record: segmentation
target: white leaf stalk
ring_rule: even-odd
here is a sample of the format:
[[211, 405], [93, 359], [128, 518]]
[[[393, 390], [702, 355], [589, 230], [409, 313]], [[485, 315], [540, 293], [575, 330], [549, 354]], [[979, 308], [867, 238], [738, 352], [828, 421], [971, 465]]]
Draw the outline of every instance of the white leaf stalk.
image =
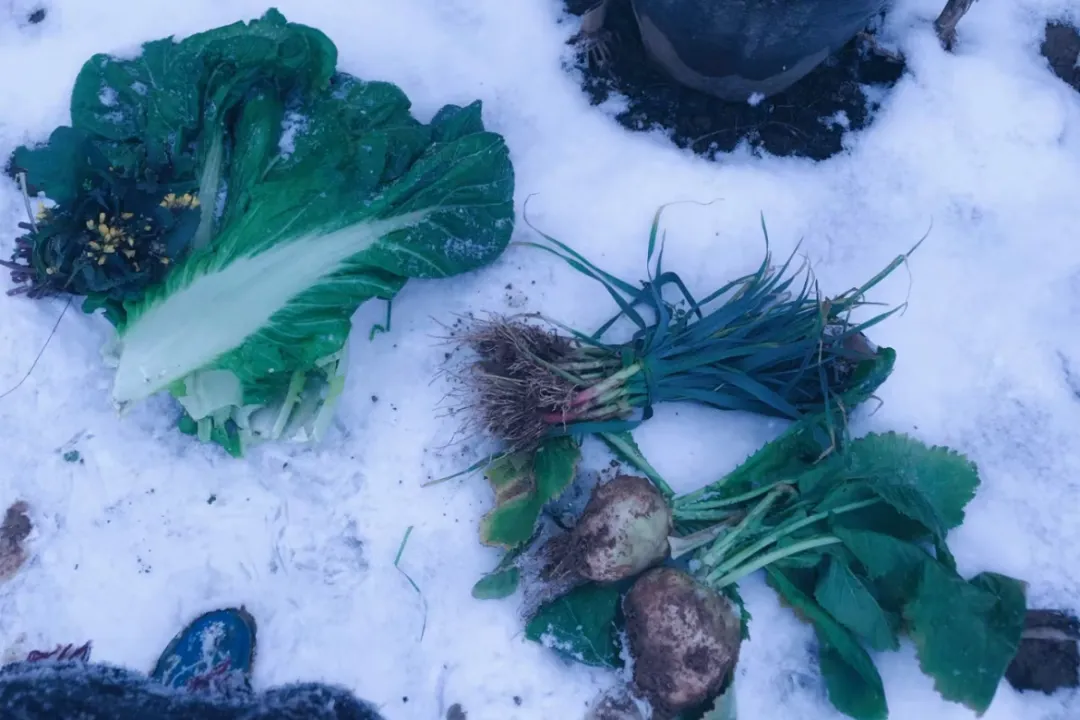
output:
[[420, 222], [427, 213], [414, 212], [387, 220], [355, 224], [323, 235], [313, 234], [275, 245], [258, 255], [243, 257], [199, 277], [144, 311], [125, 329], [113, 391], [113, 400], [122, 404], [142, 400], [164, 389], [233, 350], [266, 325], [274, 314], [288, 305], [291, 301], [342, 268], [345, 261], [370, 247], [385, 235]]

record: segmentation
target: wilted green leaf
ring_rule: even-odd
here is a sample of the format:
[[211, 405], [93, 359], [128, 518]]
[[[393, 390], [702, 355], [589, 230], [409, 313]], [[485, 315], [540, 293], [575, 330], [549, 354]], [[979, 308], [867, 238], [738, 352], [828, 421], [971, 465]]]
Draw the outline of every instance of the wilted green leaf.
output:
[[854, 575], [846, 564], [832, 557], [827, 564], [827, 568], [820, 578], [814, 595], [821, 606], [842, 624], [864, 639], [871, 648], [880, 651], [898, 649], [898, 641], [885, 612], [861, 579]]
[[845, 656], [841, 651], [823, 639], [819, 648], [819, 669], [826, 684], [829, 700], [842, 713], [858, 720], [884, 720], [889, 716], [883, 688], [866, 678]]
[[[831, 517], [829, 521], [830, 527], [883, 533], [905, 541], [918, 542], [928, 539], [929, 533], [924, 525], [908, 517], [883, 500], [872, 505]], [[872, 497], [879, 497], [877, 494], [866, 488]]]
[[520, 580], [520, 572], [516, 565], [517, 559], [526, 546], [521, 546], [506, 553], [493, 571], [486, 575], [473, 586], [472, 597], [479, 599], [500, 599], [515, 593]]
[[455, 106], [445, 106], [433, 117], [430, 124], [432, 129], [433, 139], [437, 142], [446, 142], [478, 132], [483, 132], [484, 128], [479, 104], [475, 103], [467, 107], [463, 108]]
[[486, 467], [484, 473], [496, 494], [498, 503], [517, 497], [528, 494], [531, 487], [532, 455], [528, 453], [516, 453], [504, 455], [493, 461]]
[[781, 480], [801, 476], [809, 470], [808, 479], [813, 476], [825, 476], [831, 473], [840, 450], [845, 448], [848, 440], [847, 419], [851, 412], [870, 397], [891, 374], [895, 364], [896, 352], [891, 348], [880, 347], [875, 357], [859, 363], [849, 382], [847, 390], [832, 402], [830, 411], [809, 415], [791, 424], [781, 436], [763, 446], [726, 477], [723, 486], [724, 493], [734, 495]]
[[483, 518], [480, 533], [483, 544], [513, 549], [533, 537], [538, 518], [545, 504], [559, 495], [572, 483], [580, 456], [580, 447], [569, 436], [546, 439], [534, 453], [520, 453], [504, 457], [494, 462], [485, 473], [495, 492], [496, 507]]
[[843, 544], [853, 554], [874, 584], [876, 599], [888, 610], [898, 612], [915, 596], [925, 563], [933, 562], [933, 558], [918, 546], [881, 533], [839, 528], [834, 528], [834, 534], [841, 539]]
[[512, 595], [517, 589], [520, 578], [520, 572], [515, 566], [504, 570], [494, 572], [485, 576], [475, 584], [472, 590], [472, 596], [477, 599], [500, 599]]
[[[822, 498], [814, 506], [814, 512], [823, 512], [853, 503], [874, 499], [877, 495], [863, 482], [851, 481], [837, 475], [839, 474], [835, 463], [831, 463], [832, 473], [823, 475], [816, 469], [799, 477], [798, 484], [801, 500], [814, 502], [818, 496]], [[827, 464], [823, 463], [819, 468], [825, 469]]]
[[29, 193], [34, 196], [43, 191], [55, 203], [63, 205], [72, 202], [77, 196], [86, 174], [87, 137], [85, 133], [70, 127], [58, 127], [52, 133], [47, 143], [33, 147], [19, 146], [12, 155], [10, 169], [14, 173], [25, 172]]
[[946, 699], [964, 704], [981, 716], [990, 706], [999, 684], [1018, 649], [1026, 615], [1026, 605], [1023, 586], [1019, 581], [997, 574], [985, 573], [968, 582], [934, 561], [923, 564], [923, 572], [917, 595], [905, 610], [910, 635], [915, 643], [922, 670], [935, 679], [935, 689]]
[[895, 482], [890, 478], [873, 478], [868, 484], [870, 488], [896, 511], [919, 524], [934, 538], [944, 538], [946, 531], [943, 520], [938, 514], [935, 508], [916, 486]]
[[533, 460], [533, 470], [536, 486], [537, 497], [541, 506], [561, 495], [573, 480], [578, 462], [581, 456], [580, 448], [576, 441], [568, 437], [559, 437], [545, 440], [536, 451]]
[[786, 577], [784, 573], [770, 566], [766, 570], [769, 583], [800, 616], [814, 626], [819, 642], [821, 669], [830, 700], [836, 708], [857, 720], [886, 720], [888, 712], [882, 681], [870, 657], [852, 634]]
[[778, 437], [759, 448], [713, 488], [708, 489], [710, 496], [721, 498], [739, 495], [754, 489], [799, 476], [811, 468], [826, 449], [816, 436], [826, 421], [823, 416], [808, 417], [792, 424]]
[[720, 593], [733, 603], [738, 610], [740, 615], [741, 633], [741, 640], [746, 641], [750, 639], [750, 634], [749, 629], [752, 619], [752, 615], [746, 605], [744, 600], [739, 592], [737, 583], [731, 583], [721, 589]]
[[[979, 480], [976, 466], [961, 454], [947, 448], [928, 446], [912, 437], [896, 433], [868, 434], [852, 442], [845, 453], [848, 477], [870, 479], [887, 484], [891, 488], [907, 487], [911, 493], [917, 492], [940, 519], [945, 531], [957, 527], [963, 522], [965, 506], [974, 496]], [[893, 500], [902, 501], [898, 495], [892, 495]]]
[[617, 587], [590, 583], [576, 588], [565, 595], [541, 607], [526, 625], [526, 637], [535, 642], [540, 643], [584, 664], [613, 668], [621, 667], [617, 625], [620, 609], [621, 592]]
[[121, 59], [102, 54], [93, 56], [81, 69], [72, 92], [71, 109], [73, 126], [98, 136], [103, 150], [117, 166], [132, 170], [122, 159], [139, 156], [153, 166], [184, 163], [188, 171], [193, 170], [192, 147], [201, 141], [200, 154], [210, 147], [201, 134], [205, 127], [217, 127], [232, 109], [243, 105], [253, 88], [272, 88], [285, 96], [291, 91], [302, 94], [324, 89], [334, 71], [338, 52], [326, 35], [308, 26], [290, 23], [276, 10], [270, 10], [261, 18], [250, 23], [238, 22], [192, 35], [176, 43], [171, 37], [146, 43], [137, 57]]
[[954, 573], [958, 572], [955, 558], [943, 539], [937, 539], [934, 544], [936, 559], [948, 570]]

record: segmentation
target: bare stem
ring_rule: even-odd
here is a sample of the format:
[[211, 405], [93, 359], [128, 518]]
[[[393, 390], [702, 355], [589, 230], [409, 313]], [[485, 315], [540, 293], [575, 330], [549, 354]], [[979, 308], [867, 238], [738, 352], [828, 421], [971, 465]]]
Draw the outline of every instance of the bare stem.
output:
[[26, 212], [32, 229], [36, 232], [38, 228], [35, 215], [32, 210], [25, 172], [20, 172], [18, 175], [18, 183], [23, 199]]
[[790, 484], [783, 484], [770, 491], [766, 497], [752, 509], [732, 531], [718, 539], [716, 543], [702, 558], [702, 562], [710, 566], [715, 565], [743, 534], [764, 515], [781, 496], [795, 492]]
[[743, 494], [719, 500], [711, 500], [706, 497], [700, 500], [696, 500], [690, 495], [683, 496], [675, 499], [675, 515], [681, 518], [684, 511], [712, 510], [741, 504], [768, 493], [774, 488], [776, 484], [770, 484]]
[[877, 504], [879, 500], [877, 498], [848, 504], [828, 511], [821, 512], [789, 525], [783, 526], [753, 545], [732, 557], [715, 568], [706, 579], [711, 583], [721, 578], [758, 553], [786, 536], [829, 517], [842, 514]]
[[558, 363], [556, 367], [565, 371], [574, 373], [588, 371], [601, 370], [620, 366], [620, 363], [616, 360], [595, 360], [593, 361], [582, 361]]
[[782, 548], [760, 556], [754, 561], [732, 571], [715, 580], [709, 580], [709, 585], [715, 590], [719, 590], [777, 561], [802, 552], [824, 546], [840, 543], [840, 539], [834, 536], [825, 536], [811, 539]]
[[948, 51], [952, 50], [956, 40], [956, 29], [959, 22], [968, 11], [975, 0], [948, 0], [939, 17], [935, 20], [934, 27], [942, 46]]
[[578, 393], [572, 402], [570, 407], [575, 408], [580, 406], [589, 404], [593, 399], [606, 393], [614, 389], [641, 371], [641, 364], [635, 363], [612, 375], [606, 380]]

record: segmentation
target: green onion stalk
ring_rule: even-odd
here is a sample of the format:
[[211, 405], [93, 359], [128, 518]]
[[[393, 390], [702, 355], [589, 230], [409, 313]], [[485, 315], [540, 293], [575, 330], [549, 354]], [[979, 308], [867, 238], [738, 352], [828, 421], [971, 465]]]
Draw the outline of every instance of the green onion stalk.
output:
[[[655, 405], [667, 402], [689, 402], [724, 410], [738, 410], [793, 420], [822, 413], [843, 419], [843, 396], [851, 394], [872, 375], [888, 374], [895, 356], [890, 348], [876, 348], [864, 333], [900, 309], [902, 305], [857, 322], [851, 316], [867, 303], [865, 294], [902, 264], [910, 253], [899, 256], [866, 283], [830, 299], [824, 299], [806, 266], [791, 272], [794, 253], [779, 268], [773, 267], [766, 230], [766, 256], [755, 272], [732, 281], [702, 299], [695, 298], [677, 274], [663, 269], [662, 248], [657, 249], [658, 213], [649, 240], [650, 278], [636, 287], [605, 272], [561, 242], [544, 235], [549, 244], [525, 243], [557, 254], [578, 271], [600, 282], [617, 304], [618, 312], [591, 335], [536, 316], [474, 320], [461, 335], [478, 358], [461, 377], [469, 390], [469, 406], [477, 423], [514, 451], [530, 450], [548, 436], [600, 434], [607, 439], [630, 430], [651, 416]], [[629, 321], [636, 329], [627, 341], [607, 340], [618, 322]]]

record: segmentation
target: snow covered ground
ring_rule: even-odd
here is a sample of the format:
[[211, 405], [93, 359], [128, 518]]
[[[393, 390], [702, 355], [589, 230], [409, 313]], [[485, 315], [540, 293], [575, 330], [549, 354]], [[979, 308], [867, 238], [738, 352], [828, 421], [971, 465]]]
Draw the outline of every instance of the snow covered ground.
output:
[[[758, 213], [764, 213], [778, 255], [801, 240], [827, 292], [841, 291], [867, 278], [931, 230], [909, 267], [882, 285], [875, 299], [911, 306], [874, 332], [874, 341], [898, 349], [897, 370], [881, 391], [883, 407], [858, 419], [860, 429], [894, 429], [967, 452], [981, 467], [983, 484], [952, 544], [964, 575], [992, 569], [1028, 580], [1032, 606], [1080, 608], [1080, 256], [1080, 95], [1055, 78], [1038, 52], [1045, 18], [1080, 11], [1070, 0], [979, 2], [962, 22], [955, 56], [940, 50], [930, 25], [943, 0], [900, 0], [887, 28], [910, 65], [869, 130], [848, 138], [849, 152], [823, 163], [735, 154], [711, 163], [676, 149], [662, 135], [631, 134], [593, 107], [561, 65], [574, 25], [555, 0], [279, 0], [287, 18], [322, 28], [337, 43], [346, 72], [400, 84], [424, 119], [442, 104], [484, 100], [487, 125], [506, 136], [515, 162], [519, 205], [530, 195], [530, 220], [625, 278], [642, 276], [648, 225], [658, 205], [676, 200], [719, 201], [669, 209], [667, 263], [703, 291], [756, 265], [763, 249]], [[467, 311], [536, 310], [586, 328], [611, 313], [604, 291], [541, 252], [513, 247], [495, 266], [461, 279], [411, 283], [397, 300], [392, 333], [354, 340], [351, 373], [335, 436], [314, 451], [270, 446], [239, 462], [176, 433], [169, 404], [158, 398], [119, 418], [107, 401], [111, 378], [97, 353], [107, 334], [104, 321], [69, 310], [29, 380], [0, 402], [0, 505], [26, 499], [33, 511], [32, 561], [0, 590], [0, 649], [8, 659], [32, 649], [93, 639], [93, 658], [147, 670], [176, 629], [199, 612], [227, 604], [245, 604], [259, 620], [258, 685], [318, 679], [343, 684], [379, 705], [390, 720], [442, 718], [458, 702], [472, 720], [578, 718], [610, 675], [570, 665], [523, 638], [514, 603], [471, 599], [470, 585], [498, 559], [477, 542], [477, 525], [492, 499], [480, 476], [423, 489], [420, 484], [471, 464], [484, 448], [454, 439], [454, 421], [435, 412], [446, 388], [433, 379], [444, 360], [440, 323]], [[152, 38], [193, 32], [263, 14], [267, 0], [48, 0], [44, 23], [24, 25], [32, 0], [0, 0], [0, 156], [68, 121], [69, 90], [82, 63], [94, 52], [125, 52]], [[781, 607], [763, 583], [742, 584], [755, 619], [736, 680], [741, 717], [758, 720], [836, 719], [813, 665], [812, 632]], [[637, 435], [656, 467], [683, 490], [716, 478], [781, 429], [777, 422], [666, 406]], [[0, 297], [0, 393], [19, 381], [41, 348], [64, 305]], [[908, 647], [878, 658], [894, 720], [963, 720], [972, 713], [939, 699]], [[986, 720], [1066, 720], [1080, 717], [1080, 695], [1020, 695], [1003, 683]], [[0, 256], [7, 256], [22, 209], [14, 184], [0, 182]], [[399, 565], [423, 591], [419, 596], [393, 561], [408, 527], [414, 528]], [[365, 307], [356, 321], [364, 326], [382, 310]], [[607, 459], [594, 447], [586, 457], [598, 465]], [[67, 450], [78, 450], [83, 462], [65, 462]]]

